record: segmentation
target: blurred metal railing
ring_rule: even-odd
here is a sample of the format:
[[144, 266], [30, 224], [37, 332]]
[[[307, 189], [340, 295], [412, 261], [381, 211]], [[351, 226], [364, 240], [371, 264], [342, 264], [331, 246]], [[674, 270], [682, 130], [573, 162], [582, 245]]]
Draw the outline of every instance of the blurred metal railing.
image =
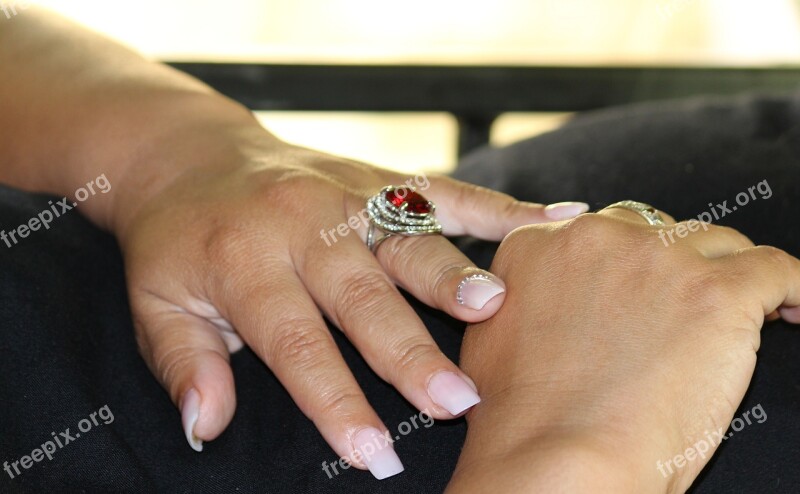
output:
[[782, 92], [800, 90], [800, 67], [751, 68], [627, 67], [543, 67], [372, 65], [293, 65], [171, 62], [169, 64], [202, 80], [219, 91], [255, 110], [394, 112], [448, 112], [456, 117], [459, 127], [458, 151], [460, 155], [488, 142], [492, 124], [500, 114], [508, 112], [576, 112], [635, 102], [670, 99], [704, 94], [725, 95], [754, 91]]

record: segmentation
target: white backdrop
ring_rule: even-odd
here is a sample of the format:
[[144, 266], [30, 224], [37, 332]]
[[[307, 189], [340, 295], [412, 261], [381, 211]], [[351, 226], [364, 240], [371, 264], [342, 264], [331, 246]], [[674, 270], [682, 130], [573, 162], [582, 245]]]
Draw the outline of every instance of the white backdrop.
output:
[[[788, 0], [406, 0], [397, 3], [368, 0], [139, 0], [135, 2], [100, 0], [42, 0], [38, 2], [156, 57], [188, 60], [195, 59], [261, 60], [283, 62], [376, 62], [530, 64], [742, 64], [800, 63], [800, 1]], [[454, 160], [455, 123], [446, 115], [415, 116], [271, 115], [264, 116], [270, 128], [288, 140], [392, 167], [410, 170], [447, 170]], [[512, 115], [499, 120], [492, 139], [499, 143], [554, 127], [562, 118], [558, 116]]]

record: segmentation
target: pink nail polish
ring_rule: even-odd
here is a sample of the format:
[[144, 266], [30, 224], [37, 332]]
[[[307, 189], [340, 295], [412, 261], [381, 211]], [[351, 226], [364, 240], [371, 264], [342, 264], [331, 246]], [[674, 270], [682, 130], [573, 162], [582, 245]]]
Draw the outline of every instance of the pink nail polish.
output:
[[453, 415], [457, 415], [473, 406], [481, 401], [479, 396], [468, 383], [455, 373], [444, 371], [433, 376], [428, 385], [428, 393], [431, 399], [438, 405], [444, 408]]
[[376, 479], [381, 480], [393, 476], [402, 472], [404, 468], [399, 458], [394, 450], [389, 437], [383, 434], [377, 428], [365, 428], [357, 433], [353, 441], [355, 451], [352, 456], [356, 460], [361, 460], [367, 467]]
[[181, 408], [182, 422], [186, 438], [190, 446], [197, 452], [201, 452], [203, 448], [203, 442], [194, 435], [194, 428], [199, 416], [201, 399], [199, 394], [195, 388], [192, 388], [185, 393], [181, 403]]
[[499, 282], [487, 275], [481, 274], [473, 274], [463, 279], [459, 284], [457, 289], [456, 298], [458, 303], [475, 310], [480, 310], [493, 298], [500, 294], [505, 292], [505, 287]]
[[589, 205], [581, 202], [562, 202], [560, 203], [556, 203], [546, 206], [544, 210], [546, 216], [552, 220], [565, 220], [586, 212], [589, 210]]

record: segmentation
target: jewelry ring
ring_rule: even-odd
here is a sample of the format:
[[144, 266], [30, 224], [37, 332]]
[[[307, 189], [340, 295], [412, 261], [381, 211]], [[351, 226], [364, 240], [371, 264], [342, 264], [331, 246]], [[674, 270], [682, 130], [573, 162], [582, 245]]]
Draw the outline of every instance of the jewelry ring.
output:
[[374, 254], [382, 242], [394, 235], [408, 236], [442, 234], [442, 226], [434, 216], [435, 204], [416, 192], [416, 188], [409, 186], [386, 186], [378, 193], [367, 200], [366, 207], [370, 221], [366, 240], [367, 246]]
[[626, 209], [638, 214], [646, 220], [651, 226], [665, 226], [666, 224], [663, 218], [656, 208], [648, 204], [630, 200], [625, 200], [610, 205], [604, 208], [603, 210], [615, 208]]

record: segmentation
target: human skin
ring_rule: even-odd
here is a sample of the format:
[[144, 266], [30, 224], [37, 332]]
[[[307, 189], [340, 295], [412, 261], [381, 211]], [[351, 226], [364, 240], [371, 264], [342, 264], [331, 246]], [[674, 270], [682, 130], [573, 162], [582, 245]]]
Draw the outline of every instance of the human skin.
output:
[[[655, 469], [655, 464], [685, 450], [684, 437], [728, 423], [750, 379], [762, 316], [783, 303], [797, 305], [796, 261], [767, 248], [731, 253], [750, 244], [740, 235], [716, 227], [667, 248], [639, 218], [610, 222], [593, 215], [555, 226], [516, 230], [504, 243], [492, 270], [510, 283], [506, 305], [494, 319], [468, 329], [463, 358], [464, 373], [443, 357], [394, 287], [395, 282], [428, 303], [468, 322], [484, 321], [505, 302], [501, 292], [477, 310], [455, 304], [455, 285], [475, 268], [440, 237], [388, 240], [373, 259], [363, 245], [363, 226], [329, 249], [319, 238], [319, 230], [334, 228], [362, 208], [364, 199], [384, 185], [405, 182], [407, 177], [285, 144], [260, 127], [248, 111], [194, 80], [31, 8], [0, 27], [0, 147], [4, 154], [0, 180], [21, 188], [67, 195], [104, 172], [114, 189], [81, 204], [80, 210], [99, 226], [115, 233], [124, 252], [132, 307], [143, 356], [183, 412], [190, 441], [211, 440], [225, 429], [236, 407], [227, 355], [246, 342], [266, 361], [339, 455], [350, 456], [359, 431], [385, 428], [369, 406], [324, 329], [319, 308], [354, 340], [373, 368], [418, 407], [441, 419], [458, 415], [433, 402], [427, 388], [431, 376], [443, 370], [474, 379], [484, 401], [468, 416], [470, 432], [451, 490], [526, 487], [539, 491], [684, 491], [704, 463], [695, 461], [667, 480]], [[434, 178], [425, 194], [435, 201], [446, 232], [498, 240], [519, 225], [547, 221], [576, 210], [575, 205], [547, 209], [448, 180]], [[705, 407], [673, 407], [680, 401], [715, 405], [712, 416], [694, 412]], [[385, 321], [409, 330], [386, 341]], [[701, 350], [713, 344], [727, 349], [709, 360]], [[786, 320], [798, 322], [796, 310], [780, 309]]]
[[473, 378], [484, 400], [467, 414], [468, 438], [447, 492], [547, 492], [684, 493], [708, 461], [717, 446], [679, 467], [658, 468], [714, 431], [725, 433], [753, 375], [764, 316], [800, 324], [800, 261], [777, 248], [753, 245], [745, 236], [729, 228], [708, 226], [665, 248], [656, 228], [648, 225], [633, 212], [613, 209], [550, 225], [523, 227], [511, 233], [502, 243], [491, 268], [508, 283], [507, 302], [492, 319], [469, 326], [462, 346], [461, 365]]
[[[396, 286], [461, 320], [475, 322], [492, 316], [505, 298], [503, 280], [477, 268], [442, 236], [388, 239], [374, 256], [364, 245], [367, 225], [362, 221], [338, 234], [336, 242], [325, 241], [320, 235], [358, 218], [367, 198], [386, 185], [408, 183], [409, 177], [284, 143], [262, 128], [250, 111], [191, 78], [63, 20], [31, 8], [0, 24], [0, 149], [3, 153], [0, 181], [24, 189], [73, 198], [73, 192], [103, 173], [112, 188], [81, 203], [78, 209], [98, 226], [113, 232], [122, 249], [135, 328], [142, 355], [180, 410], [188, 441], [197, 450], [225, 430], [237, 406], [228, 354], [247, 344], [265, 361], [339, 456], [351, 456], [361, 443], [386, 429], [366, 399], [339, 352], [323, 320], [323, 314], [349, 337], [376, 373], [397, 388], [414, 405], [441, 420], [458, 416], [480, 400], [469, 377], [444, 356]], [[413, 178], [435, 204], [446, 235], [467, 235], [498, 240], [518, 226], [570, 217], [587, 209], [586, 204], [568, 203], [545, 207], [442, 177]], [[383, 478], [403, 469], [390, 447], [369, 466], [355, 457], [353, 463]], [[471, 281], [463, 290], [465, 304], [456, 302], [458, 284], [475, 274], [484, 274], [489, 281]]]

